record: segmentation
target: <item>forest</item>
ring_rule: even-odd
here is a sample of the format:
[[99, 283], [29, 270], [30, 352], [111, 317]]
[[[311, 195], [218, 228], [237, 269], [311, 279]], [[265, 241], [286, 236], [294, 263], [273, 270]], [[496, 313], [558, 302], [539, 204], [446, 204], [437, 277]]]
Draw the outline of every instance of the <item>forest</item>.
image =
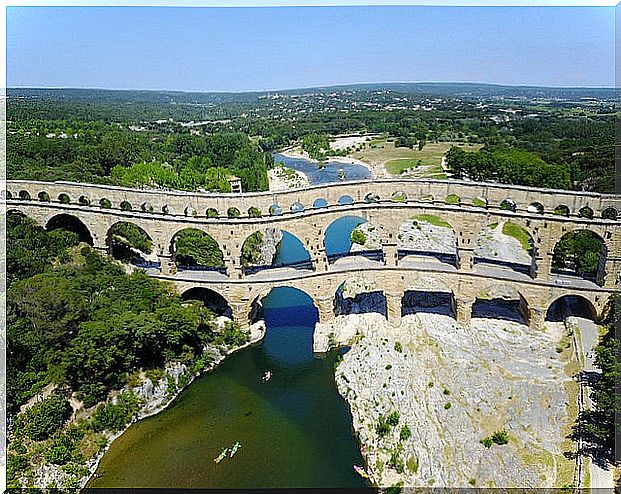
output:
[[[19, 487], [19, 477], [32, 475], [31, 465], [43, 457], [47, 461], [79, 473], [84, 470], [83, 463], [107, 444], [100, 431], [121, 429], [136, 413], [140, 401], [130, 392], [121, 393], [118, 403], [107, 402], [109, 394], [135, 382], [140, 371], [159, 380], [166, 364], [173, 361], [188, 364], [191, 373], [199, 371], [211, 361], [203, 354], [206, 346], [231, 348], [247, 342], [247, 334], [231, 323], [220, 329], [214, 324], [214, 314], [200, 301], [183, 301], [167, 283], [151, 278], [139, 269], [129, 273], [120, 263], [103, 256], [79, 240], [75, 233], [59, 229], [48, 231], [20, 213], [10, 213], [7, 218], [7, 361], [7, 412], [11, 442], [8, 460], [8, 486]], [[73, 414], [69, 398], [77, 400], [87, 409], [96, 406], [92, 420], [68, 421]], [[53, 389], [42, 402], [32, 399], [47, 389]], [[18, 412], [30, 402], [23, 413]]]

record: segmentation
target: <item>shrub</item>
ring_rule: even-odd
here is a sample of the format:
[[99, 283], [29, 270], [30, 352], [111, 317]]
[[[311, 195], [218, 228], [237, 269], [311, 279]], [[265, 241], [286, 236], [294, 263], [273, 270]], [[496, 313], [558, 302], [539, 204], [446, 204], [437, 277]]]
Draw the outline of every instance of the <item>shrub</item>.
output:
[[496, 431], [492, 434], [491, 438], [494, 443], [498, 445], [503, 445], [508, 444], [509, 440], [508, 436], [508, 432], [504, 429]]
[[487, 437], [481, 440], [480, 439], [480, 443], [484, 445], [486, 448], [490, 448], [492, 446], [493, 442], [491, 438], [492, 437]]
[[356, 244], [363, 245], [365, 244], [367, 239], [365, 233], [360, 230], [356, 228], [352, 231], [351, 236], [351, 241]]
[[399, 453], [400, 452], [396, 450], [391, 453], [390, 461], [389, 462], [395, 469], [400, 474], [404, 472], [404, 467], [405, 467], [404, 463], [400, 458]]
[[394, 426], [398, 425], [400, 417], [399, 413], [396, 410], [389, 415], [388, 416], [386, 420], [390, 426]]
[[403, 350], [401, 343], [398, 341], [396, 341], [394, 345], [394, 347], [395, 351], [400, 352], [404, 351]]
[[443, 394], [448, 396], [449, 395], [451, 394], [449, 389], [446, 388], [443, 390]]
[[376, 431], [379, 437], [381, 438], [386, 436], [390, 430], [390, 426], [384, 417], [385, 416], [380, 415], [378, 419], [378, 422], [376, 426]]
[[446, 410], [450, 409], [452, 405], [451, 404], [450, 402], [446, 402], [444, 406], [445, 411]]
[[385, 367], [386, 370], [390, 370], [392, 367], [392, 365], [391, 364], [387, 364]]
[[33, 406], [17, 418], [16, 427], [19, 431], [24, 433], [29, 437], [35, 440], [43, 440], [49, 438], [53, 433], [62, 428], [65, 422], [71, 417], [72, 409], [67, 399], [57, 394], [53, 394], [47, 398]]
[[404, 441], [410, 438], [411, 436], [411, 431], [407, 425], [403, 425], [400, 431], [400, 440], [403, 441]]

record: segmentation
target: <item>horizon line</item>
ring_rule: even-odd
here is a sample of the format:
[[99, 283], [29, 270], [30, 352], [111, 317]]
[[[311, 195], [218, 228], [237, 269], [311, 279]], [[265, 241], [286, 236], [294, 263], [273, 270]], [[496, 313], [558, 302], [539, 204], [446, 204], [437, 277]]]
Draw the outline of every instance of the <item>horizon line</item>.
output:
[[87, 87], [73, 86], [8, 86], [4, 89], [9, 90], [21, 89], [26, 90], [92, 90], [121, 92], [125, 91], [162, 93], [169, 92], [190, 94], [194, 93], [205, 94], [245, 94], [279, 92], [286, 92], [302, 90], [325, 89], [348, 87], [352, 86], [391, 85], [417, 85], [432, 84], [445, 85], [456, 84], [490, 86], [527, 89], [575, 89], [610, 90], [619, 89], [616, 85], [606, 86], [581, 86], [571, 85], [567, 86], [527, 84], [511, 84], [475, 81], [384, 81], [380, 82], [366, 82], [344, 83], [325, 85], [315, 85], [269, 89], [248, 89], [231, 91], [223, 90], [191, 89], [175, 89], [115, 88], [91, 86]]

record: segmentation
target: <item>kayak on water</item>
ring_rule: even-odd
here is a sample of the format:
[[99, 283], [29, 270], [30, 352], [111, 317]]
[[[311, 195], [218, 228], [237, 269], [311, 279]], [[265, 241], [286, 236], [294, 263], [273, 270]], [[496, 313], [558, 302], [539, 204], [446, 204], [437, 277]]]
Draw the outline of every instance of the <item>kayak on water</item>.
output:
[[353, 467], [356, 472], [362, 477], [368, 479], [370, 479], [370, 477], [368, 473], [361, 467], [357, 465], [354, 465]]
[[271, 371], [266, 371], [264, 375], [263, 374], [262, 379], [265, 383], [266, 382], [272, 377], [272, 375]]
[[228, 452], [228, 448], [224, 448], [218, 457], [214, 459], [214, 461], [216, 464], [222, 461], [222, 459], [226, 456]]
[[238, 442], [236, 442], [231, 449], [230, 455], [231, 459], [238, 450], [241, 446], [242, 445]]

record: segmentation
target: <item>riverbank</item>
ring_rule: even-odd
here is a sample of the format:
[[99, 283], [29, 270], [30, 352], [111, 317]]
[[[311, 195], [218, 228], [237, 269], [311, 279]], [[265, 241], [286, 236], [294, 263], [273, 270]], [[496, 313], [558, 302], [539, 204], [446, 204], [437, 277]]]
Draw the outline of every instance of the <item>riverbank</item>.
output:
[[[187, 388], [198, 377], [214, 370], [229, 356], [262, 340], [265, 335], [265, 325], [263, 321], [259, 321], [248, 328], [249, 340], [242, 345], [235, 347], [219, 347], [215, 345], [211, 345], [205, 348], [202, 357], [208, 356], [213, 358], [203, 370], [187, 375], [190, 371], [186, 365], [178, 362], [170, 364], [165, 368], [162, 377], [155, 383], [143, 373], [140, 377], [141, 381], [138, 386], [128, 386], [114, 394], [109, 401], [114, 404], [118, 401], [118, 396], [122, 393], [134, 393], [142, 402], [138, 412], [129, 423], [117, 432], [103, 431], [106, 443], [95, 456], [84, 463], [83, 475], [76, 478], [76, 471], [66, 471], [62, 466], [44, 462], [34, 469], [35, 475], [35, 481], [28, 487], [47, 488], [54, 486], [60, 487], [67, 486], [79, 489], [84, 488], [95, 474], [103, 457], [114, 441], [123, 435], [129, 427], [143, 419], [157, 414], [169, 407], [181, 392]], [[220, 328], [224, 328], [224, 324], [230, 320], [225, 317], [218, 317], [217, 323]], [[94, 414], [95, 406], [89, 411]], [[84, 412], [78, 416], [83, 418]], [[79, 417], [75, 415], [74, 422]]]
[[286, 167], [280, 164], [276, 164], [273, 169], [268, 170], [269, 191], [281, 191], [306, 187], [311, 184], [310, 180], [307, 175], [300, 171]]
[[495, 319], [474, 319], [468, 327], [459, 327], [451, 316], [419, 312], [403, 317], [401, 328], [390, 327], [381, 313], [372, 313], [338, 316], [333, 324], [317, 326], [318, 343], [329, 341], [338, 345], [352, 345], [335, 372], [337, 387], [351, 408], [354, 429], [359, 438], [369, 472], [375, 484], [382, 487], [397, 485], [421, 487], [560, 487], [572, 484], [575, 462], [564, 455], [575, 451], [575, 444], [566, 438], [576, 417], [575, 397], [577, 384], [572, 378], [575, 362], [564, 325], [551, 325], [544, 331], [532, 331], [525, 324]]

